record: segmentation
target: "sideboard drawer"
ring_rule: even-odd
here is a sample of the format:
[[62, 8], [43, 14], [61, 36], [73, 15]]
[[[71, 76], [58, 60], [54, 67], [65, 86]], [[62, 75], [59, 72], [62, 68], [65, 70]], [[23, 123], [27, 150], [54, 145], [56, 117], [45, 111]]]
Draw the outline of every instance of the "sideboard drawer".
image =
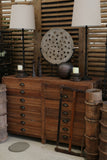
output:
[[15, 104], [14, 102], [12, 103], [8, 103], [8, 107], [9, 111], [10, 109], [14, 112], [17, 112], [17, 110], [20, 111], [27, 112], [25, 111], [30, 112], [34, 112], [41, 113], [41, 107], [39, 102], [37, 100], [35, 104], [36, 105], [24, 104]]
[[24, 120], [37, 121], [42, 121], [40, 120], [41, 118], [40, 119], [41, 115], [40, 113], [26, 112], [20, 111], [16, 111], [16, 113], [10, 109], [8, 109], [8, 117], [14, 117], [15, 118], [16, 117], [20, 119], [20, 120]]
[[41, 93], [40, 90], [37, 90], [37, 91], [24, 88], [20, 89], [16, 88], [9, 88], [7, 91], [7, 95], [16, 96], [22, 96], [27, 97], [31, 98], [29, 97], [36, 98], [40, 98], [41, 97]]
[[28, 126], [30, 127], [25, 126], [17, 125], [19, 124], [15, 125], [17, 124], [15, 123], [8, 122], [8, 130], [11, 134], [12, 133], [23, 135], [37, 137], [41, 137], [41, 127], [34, 127]]
[[37, 104], [37, 105], [41, 106], [41, 100], [37, 98], [36, 100], [36, 98], [32, 98], [17, 96], [18, 97], [14, 96], [9, 96], [11, 95], [7, 96], [8, 100], [8, 103], [12, 103], [17, 104], [26, 105], [30, 104], [28, 105], [33, 105]]
[[40, 92], [41, 88], [41, 85], [40, 80], [36, 80], [32, 78], [28, 77], [29, 78], [19, 78], [13, 77], [9, 76], [11, 77], [3, 77], [2, 81], [5, 85], [6, 83], [7, 89], [10, 88], [26, 89], [35, 90], [39, 90]]
[[19, 118], [21, 119], [18, 118], [9, 116], [8, 119], [8, 124], [11, 123], [13, 123], [17, 125], [20, 125], [20, 127], [26, 126], [27, 127], [31, 126], [32, 127], [41, 127], [41, 120], [39, 118], [36, 120], [29, 120], [23, 119]]

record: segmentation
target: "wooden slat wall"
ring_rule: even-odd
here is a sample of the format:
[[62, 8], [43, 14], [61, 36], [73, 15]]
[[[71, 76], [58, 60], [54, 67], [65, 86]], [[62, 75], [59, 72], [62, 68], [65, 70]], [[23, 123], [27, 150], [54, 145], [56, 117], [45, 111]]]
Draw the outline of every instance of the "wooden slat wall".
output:
[[[79, 30], [80, 29], [71, 27], [72, 18], [73, 8], [74, 0], [42, 0], [41, 5], [41, 25], [42, 35], [43, 37], [45, 33], [52, 28], [62, 28], [69, 32], [69, 33], [72, 37], [74, 42], [75, 50], [72, 57], [70, 61], [71, 61], [74, 66], [78, 66], [79, 62], [78, 63], [79, 46], [78, 42], [79, 38]], [[47, 75], [52, 73], [53, 75], [56, 74], [57, 74], [57, 65], [50, 65], [47, 61], [46, 62], [42, 56], [42, 70], [43, 74]]]
[[100, 0], [101, 2], [101, 13], [102, 23], [103, 23], [107, 24], [107, 0]]
[[[23, 63], [22, 48], [22, 43], [21, 32], [22, 34], [21, 30], [12, 30], [12, 46], [13, 50], [12, 48], [13, 62], [13, 69], [15, 73], [17, 69], [17, 65], [19, 64], [22, 64]], [[32, 4], [33, 1], [31, 0], [20, 0], [19, 2], [14, 0], [1, 0], [0, 8], [1, 8], [0, 14], [2, 15], [1, 22], [1, 26], [2, 30], [9, 30], [10, 16], [11, 9], [11, 5], [16, 4], [16, 3], [19, 4]], [[26, 71], [31, 74], [32, 72], [32, 61], [34, 58], [34, 49], [35, 45], [34, 36], [34, 32], [30, 31], [25, 31], [25, 59], [26, 67]]]
[[[84, 29], [78, 28], [80, 29], [71, 27], [72, 16], [73, 8], [73, 0], [50, 0], [52, 1], [46, 0], [42, 0], [41, 9], [42, 19], [41, 23], [42, 31], [42, 36], [50, 29], [54, 27], [60, 27], [68, 31], [71, 35], [74, 41], [75, 46], [76, 50], [75, 50], [73, 55], [71, 59], [71, 61], [74, 66], [78, 66], [79, 65], [81, 73], [82, 73], [83, 76], [84, 68], [84, 54], [85, 50], [84, 33]], [[103, 25], [107, 23], [107, 0], [101, 0], [101, 16], [102, 26], [98, 27], [89, 28], [88, 35], [88, 72], [89, 76], [94, 77], [99, 77], [103, 78], [104, 76], [105, 56], [105, 50], [106, 32], [107, 34], [106, 26]], [[42, 58], [42, 69], [44, 74], [47, 74], [53, 71], [57, 71], [57, 66], [55, 67], [52, 66]]]
[[[37, 23], [36, 34], [32, 33], [34, 32], [25, 32], [25, 45], [26, 63], [27, 71], [31, 73], [32, 73], [32, 62], [33, 58], [37, 59], [37, 56], [40, 55], [40, 48], [41, 36], [42, 34], [42, 38], [46, 32], [50, 29], [54, 27], [60, 27], [68, 31], [71, 35], [73, 39], [75, 48], [73, 55], [70, 61], [71, 61], [74, 66], [78, 66], [82, 69], [79, 70], [83, 73], [84, 67], [84, 29], [82, 28], [75, 28], [71, 27], [72, 20], [73, 6], [74, 0], [23, 0], [19, 0], [21, 1], [16, 3], [22, 3], [29, 4], [33, 3], [35, 7], [36, 21]], [[104, 74], [105, 58], [105, 46], [106, 36], [107, 30], [105, 25], [107, 22], [107, 0], [100, 0], [101, 2], [101, 12], [102, 26], [98, 27], [93, 27], [88, 29], [88, 74], [92, 77], [99, 77], [103, 78]], [[21, 31], [14, 31], [13, 34], [13, 40], [12, 38], [13, 46], [13, 58], [14, 70], [16, 70], [16, 68], [17, 64], [22, 63], [22, 50], [21, 35]], [[15, 3], [15, 0], [1, 0], [0, 7], [0, 15], [2, 15], [2, 19], [0, 19], [2, 29], [4, 29], [8, 30], [9, 26], [10, 18], [10, 11], [11, 5]], [[50, 65], [42, 56], [42, 70], [43, 74], [48, 75], [52, 73], [53, 70], [54, 74], [56, 74], [57, 70], [57, 66], [54, 66]], [[36, 48], [36, 52], [35, 53], [34, 48]], [[35, 34], [35, 38], [34, 40], [34, 36]], [[40, 11], [41, 8], [41, 13]]]
[[93, 76], [96, 77], [102, 77], [102, 78], [104, 77], [104, 73], [105, 69], [104, 70], [105, 64], [105, 57], [106, 47], [105, 43], [106, 41], [107, 27], [102, 26], [101, 28], [101, 26], [98, 28], [99, 27], [95, 28], [89, 28], [88, 33], [88, 74], [93, 77]]
[[105, 46], [107, 31], [107, 26], [106, 28], [107, 20], [107, 0], [100, 0], [101, 2], [101, 19], [102, 25], [98, 27], [97, 25], [97, 27], [89, 28], [88, 31], [88, 74], [93, 77], [99, 77], [104, 78], [105, 64], [105, 60], [106, 44]]
[[0, 31], [0, 52], [4, 51], [2, 50], [7, 51], [6, 54], [6, 59], [8, 59], [8, 61], [6, 61], [6, 64], [10, 64], [12, 61], [12, 54], [11, 56], [12, 50], [12, 46], [11, 48], [12, 44], [11, 39], [12, 39], [12, 35], [11, 31], [9, 31], [3, 30], [5, 31], [1, 30]]

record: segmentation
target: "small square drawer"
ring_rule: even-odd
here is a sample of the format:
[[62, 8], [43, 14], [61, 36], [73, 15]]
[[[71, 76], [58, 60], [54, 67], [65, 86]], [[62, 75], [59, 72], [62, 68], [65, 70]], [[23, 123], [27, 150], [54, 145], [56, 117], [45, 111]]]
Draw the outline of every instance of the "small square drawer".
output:
[[67, 134], [71, 133], [70, 132], [70, 127], [69, 127], [65, 125], [66, 126], [60, 126], [60, 133]]
[[70, 126], [71, 122], [71, 118], [62, 118], [61, 121], [61, 126], [66, 125], [66, 126]]
[[69, 143], [69, 134], [60, 134], [59, 141], [63, 143]]
[[65, 89], [64, 88], [61, 94], [63, 102], [64, 101], [71, 101], [72, 103], [73, 99], [73, 91]]
[[71, 111], [67, 110], [62, 110], [61, 115], [61, 117], [65, 118], [63, 117], [67, 118], [65, 117], [70, 118], [71, 118]]
[[72, 106], [72, 102], [64, 101], [62, 101], [62, 105], [61, 103], [62, 107], [62, 109], [69, 110], [71, 110]]

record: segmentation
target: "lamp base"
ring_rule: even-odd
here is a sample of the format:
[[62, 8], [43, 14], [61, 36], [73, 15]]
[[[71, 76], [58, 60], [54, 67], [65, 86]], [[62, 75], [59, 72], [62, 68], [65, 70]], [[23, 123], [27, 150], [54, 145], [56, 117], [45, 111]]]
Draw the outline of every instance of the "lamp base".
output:
[[24, 78], [30, 76], [24, 71], [17, 71], [16, 77], [19, 78]]
[[76, 82], [81, 81], [80, 74], [81, 73], [75, 73], [77, 74], [74, 73], [69, 74], [71, 75], [70, 80], [73, 81], [78, 81]]
[[91, 78], [86, 75], [83, 75], [85, 76], [81, 79], [84, 80], [92, 80], [92, 78]]

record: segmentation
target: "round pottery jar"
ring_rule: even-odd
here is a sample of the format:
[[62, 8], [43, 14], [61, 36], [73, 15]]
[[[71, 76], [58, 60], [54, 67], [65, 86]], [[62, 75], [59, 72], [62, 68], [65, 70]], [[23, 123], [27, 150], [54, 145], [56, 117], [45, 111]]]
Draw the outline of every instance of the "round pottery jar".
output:
[[65, 79], [69, 79], [70, 77], [71, 71], [72, 73], [72, 68], [73, 68], [71, 63], [61, 63], [58, 68], [58, 74], [60, 78]]

